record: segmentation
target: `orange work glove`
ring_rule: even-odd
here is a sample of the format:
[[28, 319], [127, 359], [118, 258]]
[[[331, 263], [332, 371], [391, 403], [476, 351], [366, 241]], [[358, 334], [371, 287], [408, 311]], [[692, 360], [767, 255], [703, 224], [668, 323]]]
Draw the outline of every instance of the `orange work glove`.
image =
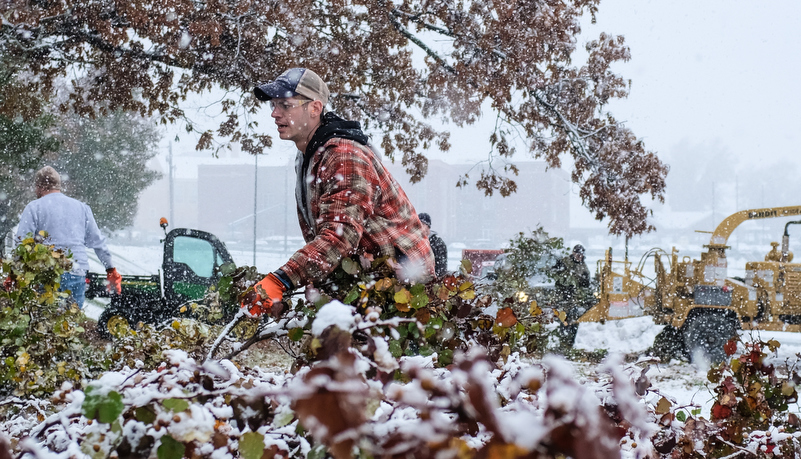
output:
[[241, 306], [243, 308], [247, 308], [250, 314], [257, 317], [270, 312], [274, 303], [281, 302], [283, 298], [283, 294], [286, 290], [285, 286], [275, 274], [271, 273], [255, 285], [254, 289], [245, 294]]
[[108, 283], [107, 288], [107, 292], [112, 293], [121, 294], [121, 276], [115, 268], [108, 268], [107, 271], [107, 279]]

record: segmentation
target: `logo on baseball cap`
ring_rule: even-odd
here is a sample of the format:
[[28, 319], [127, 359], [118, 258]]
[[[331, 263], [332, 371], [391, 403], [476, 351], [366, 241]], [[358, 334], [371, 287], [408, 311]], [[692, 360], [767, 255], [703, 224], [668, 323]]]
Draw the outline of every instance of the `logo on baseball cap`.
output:
[[314, 72], [308, 69], [302, 68], [293, 68], [286, 71], [273, 81], [258, 86], [254, 88], [254, 93], [258, 100], [267, 101], [274, 98], [287, 98], [299, 95], [304, 96], [310, 99], [322, 101], [325, 106], [327, 104], [330, 93], [326, 83]]

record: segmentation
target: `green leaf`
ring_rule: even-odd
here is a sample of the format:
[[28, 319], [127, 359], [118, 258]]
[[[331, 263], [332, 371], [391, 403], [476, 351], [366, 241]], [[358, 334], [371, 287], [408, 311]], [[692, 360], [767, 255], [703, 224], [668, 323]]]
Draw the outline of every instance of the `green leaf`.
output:
[[274, 426], [278, 428], [283, 427], [289, 424], [293, 421], [295, 417], [294, 412], [290, 410], [287, 410], [276, 414], [274, 421]]
[[151, 424], [155, 422], [157, 415], [149, 405], [144, 407], [137, 407], [135, 410], [135, 419], [140, 422], [147, 424]]
[[233, 279], [230, 277], [222, 277], [219, 281], [217, 285], [217, 290], [223, 294], [226, 294], [230, 289], [233, 284]]
[[397, 333], [398, 332], [400, 340], [405, 340], [408, 336], [408, 328], [406, 327], [401, 326], [396, 329]]
[[422, 293], [414, 295], [412, 299], [411, 304], [412, 308], [417, 309], [424, 307], [429, 303], [429, 299], [426, 293], [422, 291]]
[[399, 341], [395, 340], [391, 340], [389, 343], [389, 351], [392, 355], [392, 356], [396, 358], [400, 358], [403, 354], [403, 350], [401, 346]]
[[185, 449], [185, 445], [182, 443], [175, 440], [169, 435], [165, 435], [160, 438], [161, 444], [157, 450], [157, 455], [158, 459], [181, 459], [184, 457]]
[[419, 329], [417, 325], [417, 322], [410, 322], [407, 326], [408, 331], [411, 336], [415, 338], [419, 338], [420, 336]]
[[264, 442], [264, 436], [257, 432], [248, 432], [243, 435], [239, 442], [239, 453], [243, 459], [260, 459], [264, 452], [265, 447]]
[[96, 420], [103, 423], [112, 423], [117, 419], [124, 409], [121, 395], [115, 391], [111, 391], [107, 394], [93, 394], [97, 386], [88, 386], [85, 392], [86, 396], [82, 405], [82, 412], [88, 418]]
[[359, 288], [358, 286], [354, 286], [349, 292], [347, 296], [341, 301], [345, 304], [349, 304], [353, 302], [359, 295]]
[[425, 339], [429, 339], [432, 337], [436, 335], [439, 330], [439, 328], [435, 328], [432, 324], [430, 321], [426, 326], [424, 334]]
[[685, 422], [687, 418], [687, 416], [685, 412], [683, 411], [678, 411], [676, 414], [676, 419], [681, 422]]
[[701, 408], [699, 408], [691, 410], [691, 414], [694, 416], [700, 415], [701, 411]]
[[317, 445], [309, 451], [308, 456], [307, 454], [307, 459], [324, 459], [326, 456], [326, 449], [324, 445]]
[[163, 401], [162, 403], [163, 407], [171, 411], [176, 412], [181, 412], [187, 410], [189, 406], [189, 404], [186, 400], [182, 399], [171, 398]]
[[301, 340], [304, 336], [304, 332], [303, 328], [299, 327], [291, 329], [290, 329], [288, 333], [288, 337], [293, 341], [297, 342]]
[[223, 263], [220, 267], [220, 272], [222, 276], [229, 276], [235, 272], [236, 270], [236, 266], [233, 262], [229, 262], [227, 263]]
[[342, 259], [341, 265], [343, 270], [347, 273], [353, 275], [357, 274], [359, 271], [359, 265], [355, 261], [348, 257]]
[[443, 367], [448, 365], [453, 362], [453, 351], [449, 349], [443, 349], [438, 352], [438, 356], [437, 358], [439, 367]]

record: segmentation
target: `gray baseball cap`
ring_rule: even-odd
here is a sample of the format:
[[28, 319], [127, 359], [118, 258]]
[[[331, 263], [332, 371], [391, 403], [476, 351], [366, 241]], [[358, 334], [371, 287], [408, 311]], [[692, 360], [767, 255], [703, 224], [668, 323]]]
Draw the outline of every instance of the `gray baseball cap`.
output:
[[258, 100], [267, 101], [274, 98], [287, 98], [299, 95], [306, 97], [313, 100], [321, 100], [325, 106], [327, 104], [330, 94], [329, 90], [325, 82], [314, 72], [305, 68], [293, 68], [286, 71], [273, 81], [258, 86], [254, 88], [254, 93]]

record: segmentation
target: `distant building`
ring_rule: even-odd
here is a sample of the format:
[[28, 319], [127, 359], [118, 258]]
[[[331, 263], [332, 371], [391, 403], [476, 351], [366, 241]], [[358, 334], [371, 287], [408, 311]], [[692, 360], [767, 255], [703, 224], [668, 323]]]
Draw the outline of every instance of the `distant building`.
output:
[[[432, 217], [432, 227], [448, 244], [460, 242], [470, 246], [500, 247], [520, 232], [527, 232], [541, 225], [552, 235], [565, 235], [570, 227], [569, 197], [570, 189], [569, 174], [559, 169], [546, 170], [544, 162], [516, 162], [520, 175], [512, 177], [518, 185], [517, 192], [505, 198], [498, 194], [488, 197], [471, 183], [466, 187], [456, 187], [457, 179], [471, 168], [470, 164], [449, 164], [436, 160], [431, 160], [427, 176], [419, 183], [411, 184], [402, 166], [392, 163], [387, 167], [401, 184], [418, 212], [428, 212]], [[254, 165], [225, 158], [182, 157], [176, 159], [174, 179], [175, 220], [170, 226], [192, 227], [211, 232], [228, 241], [252, 241], [254, 228], [254, 186], [258, 186], [256, 219], [257, 239], [272, 238], [301, 238], [296, 214], [294, 192], [295, 181], [294, 164], [289, 160], [283, 165], [259, 165], [257, 178]], [[169, 185], [168, 168], [162, 158], [151, 166], [163, 173], [163, 177], [142, 193], [133, 231], [152, 233], [159, 230], [156, 223], [161, 216], [169, 217]]]
[[570, 226], [569, 203], [569, 175], [561, 169], [553, 169], [546, 172], [545, 162], [516, 162], [520, 174], [512, 177], [518, 186], [517, 191], [508, 197], [502, 197], [498, 192], [489, 198], [471, 182], [465, 187], [455, 187], [459, 177], [470, 170], [471, 164], [447, 164], [441, 161], [430, 161], [427, 175], [421, 182], [414, 184], [409, 183], [408, 176], [400, 165], [391, 165], [387, 168], [398, 179], [418, 212], [428, 212], [432, 218], [432, 229], [438, 232], [446, 242], [475, 242], [484, 241], [494, 248], [506, 243], [520, 232], [527, 232], [540, 226], [553, 235], [564, 235]]

